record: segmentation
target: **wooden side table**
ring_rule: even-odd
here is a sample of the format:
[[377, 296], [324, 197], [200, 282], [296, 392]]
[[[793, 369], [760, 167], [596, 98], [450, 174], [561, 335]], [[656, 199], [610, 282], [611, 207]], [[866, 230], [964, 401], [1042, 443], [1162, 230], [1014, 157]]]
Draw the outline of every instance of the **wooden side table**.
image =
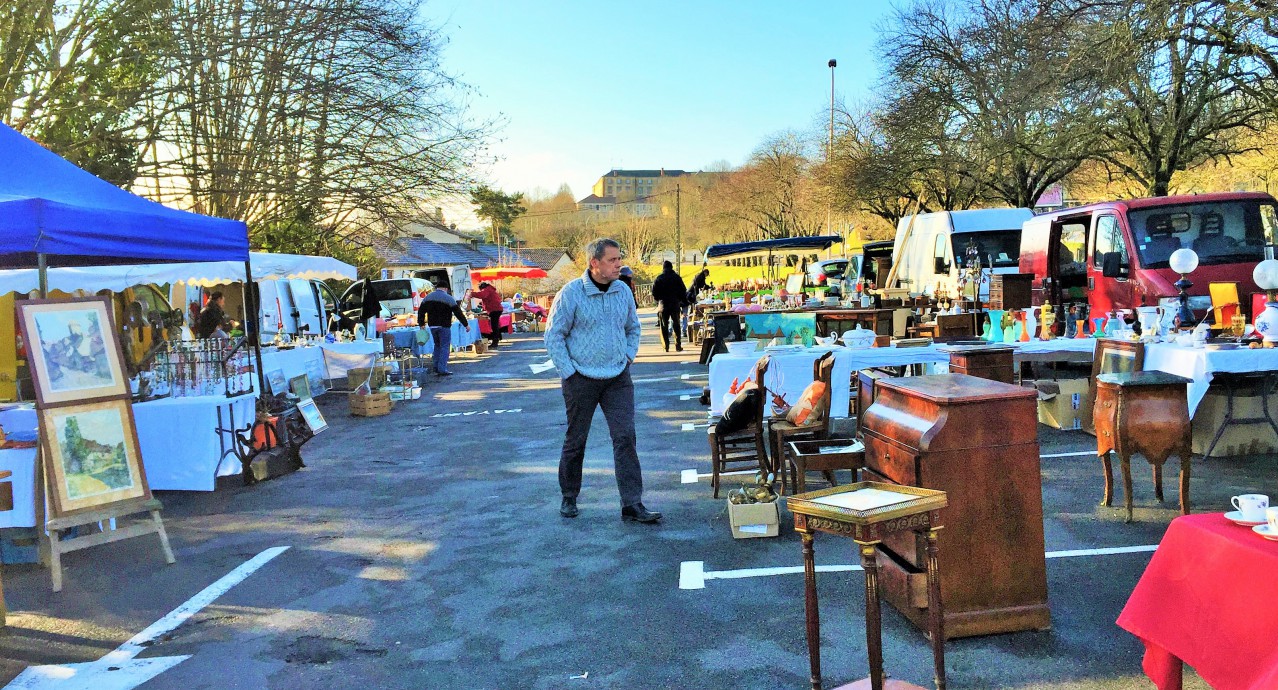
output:
[[1096, 377], [1096, 394], [1093, 411], [1099, 457], [1103, 465], [1105, 481], [1102, 505], [1112, 506], [1113, 481], [1109, 452], [1116, 452], [1120, 458], [1125, 495], [1126, 523], [1132, 522], [1133, 506], [1130, 459], [1133, 454], [1141, 452], [1152, 465], [1156, 499], [1163, 502], [1162, 467], [1171, 454], [1178, 454], [1181, 459], [1179, 493], [1181, 513], [1188, 514], [1192, 431], [1187, 402], [1187, 386], [1191, 379], [1158, 371], [1136, 371], [1101, 374]]
[[795, 470], [794, 483], [796, 493], [804, 493], [806, 489], [805, 474], [809, 471], [823, 471], [833, 487], [836, 483], [833, 474], [835, 470], [844, 469], [851, 470], [855, 481], [856, 474], [864, 465], [864, 445], [855, 439], [844, 439], [828, 438], [815, 440], [792, 441], [787, 444], [786, 454]]
[[949, 353], [950, 372], [954, 374], [963, 374], [1010, 384], [1014, 384], [1015, 367], [1014, 362], [1014, 349], [1010, 347], [972, 345], [968, 346], [952, 345], [940, 347], [937, 349]]
[[[929, 612], [929, 636], [931, 640], [937, 690], [945, 689], [944, 650], [944, 620], [937, 555], [937, 532], [941, 529], [940, 510], [947, 505], [946, 492], [878, 482], [857, 482], [851, 484], [793, 496], [786, 501], [794, 517], [796, 531], [800, 533], [804, 558], [806, 631], [809, 653], [812, 690], [821, 690], [820, 657], [820, 627], [815, 574], [814, 533], [818, 531], [850, 537], [857, 543], [865, 575], [867, 652], [870, 672], [869, 687], [873, 690], [885, 690], [882, 653], [882, 622], [879, 595], [877, 549], [883, 537], [908, 530], [926, 538]], [[918, 687], [893, 680], [891, 689], [906, 690]], [[845, 687], [857, 688], [866, 686], [864, 679]]]

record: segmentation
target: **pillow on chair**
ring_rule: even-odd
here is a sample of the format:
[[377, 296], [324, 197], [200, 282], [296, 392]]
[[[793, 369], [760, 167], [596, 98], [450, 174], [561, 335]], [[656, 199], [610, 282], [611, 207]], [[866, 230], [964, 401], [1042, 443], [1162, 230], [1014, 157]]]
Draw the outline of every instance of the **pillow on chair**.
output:
[[716, 429], [719, 434], [728, 434], [743, 430], [753, 423], [757, 421], [758, 399], [760, 392], [758, 386], [753, 382], [747, 382], [738, 393], [736, 397], [724, 412], [721, 420], [716, 424]]
[[818, 424], [823, 418], [826, 412], [824, 402], [824, 396], [826, 389], [826, 384], [821, 381], [814, 381], [808, 385], [800, 396], [798, 402], [794, 405], [786, 416], [786, 420], [796, 426], [805, 426]]

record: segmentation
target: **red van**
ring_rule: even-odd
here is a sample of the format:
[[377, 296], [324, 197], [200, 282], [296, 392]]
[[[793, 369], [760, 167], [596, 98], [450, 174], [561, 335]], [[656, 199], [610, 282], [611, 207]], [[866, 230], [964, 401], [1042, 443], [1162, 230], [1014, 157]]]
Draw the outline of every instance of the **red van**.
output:
[[1176, 305], [1178, 291], [1173, 285], [1180, 277], [1169, 268], [1169, 257], [1174, 250], [1187, 247], [1198, 253], [1199, 267], [1192, 273], [1189, 306], [1200, 316], [1210, 309], [1209, 282], [1236, 282], [1244, 310], [1250, 311], [1251, 294], [1260, 291], [1252, 279], [1252, 270], [1264, 257], [1264, 246], [1278, 243], [1278, 202], [1266, 193], [1218, 193], [1148, 198], [1094, 204], [1037, 216], [1023, 223], [1020, 272], [1033, 274], [1033, 304], [1052, 303], [1061, 316], [1073, 305], [1086, 305], [1095, 317], [1116, 309], [1129, 311], [1138, 306]]

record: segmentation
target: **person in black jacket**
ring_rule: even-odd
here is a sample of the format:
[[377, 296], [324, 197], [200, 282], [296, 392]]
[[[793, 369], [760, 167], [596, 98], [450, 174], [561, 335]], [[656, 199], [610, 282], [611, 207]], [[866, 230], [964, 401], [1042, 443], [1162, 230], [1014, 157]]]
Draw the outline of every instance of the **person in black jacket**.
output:
[[674, 270], [672, 262], [667, 260], [663, 264], [663, 272], [653, 281], [652, 294], [658, 305], [658, 316], [665, 351], [669, 352], [671, 331], [673, 330], [677, 351], [682, 351], [681, 340], [680, 318], [682, 305], [686, 299], [687, 289], [681, 277]]
[[449, 376], [453, 373], [447, 370], [447, 363], [451, 348], [451, 335], [452, 317], [456, 316], [464, 328], [469, 329], [467, 317], [456, 300], [450, 295], [447, 287], [437, 287], [424, 297], [418, 309], [417, 320], [419, 329], [429, 326], [433, 341], [433, 371], [440, 376]]

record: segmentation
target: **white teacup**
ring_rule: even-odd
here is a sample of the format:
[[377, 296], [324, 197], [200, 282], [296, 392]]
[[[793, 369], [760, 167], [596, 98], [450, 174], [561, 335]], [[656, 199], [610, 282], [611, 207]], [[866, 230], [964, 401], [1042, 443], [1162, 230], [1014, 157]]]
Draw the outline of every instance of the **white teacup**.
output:
[[1259, 522], [1268, 519], [1272, 522], [1276, 519], [1267, 517], [1267, 510], [1269, 506], [1269, 496], [1259, 494], [1246, 494], [1232, 497], [1230, 503], [1237, 508], [1243, 520]]
[[1265, 514], [1268, 526], [1270, 532], [1278, 534], [1278, 507], [1270, 507], [1265, 510]]

